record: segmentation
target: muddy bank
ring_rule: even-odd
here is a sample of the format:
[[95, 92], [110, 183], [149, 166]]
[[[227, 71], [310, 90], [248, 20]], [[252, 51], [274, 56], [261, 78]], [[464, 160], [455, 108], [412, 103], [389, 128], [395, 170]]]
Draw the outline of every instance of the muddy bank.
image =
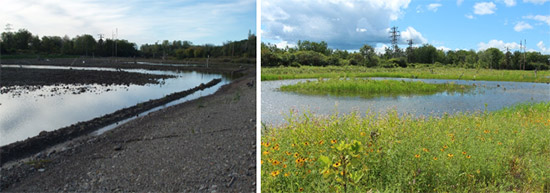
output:
[[256, 173], [255, 153], [256, 121], [256, 86], [254, 70], [252, 69], [246, 75], [221, 88], [214, 94], [157, 111], [124, 124], [100, 136], [89, 136], [68, 142], [66, 146], [56, 150], [43, 151], [33, 156], [28, 160], [15, 162], [10, 166], [3, 165], [2, 171], [0, 191], [11, 192], [75, 192], [149, 192], [254, 192]]
[[[161, 70], [167, 70], [194, 71], [212, 73], [224, 73], [228, 74], [235, 73], [233, 74], [241, 73], [246, 69], [255, 67], [255, 63], [232, 63], [211, 61], [207, 67], [206, 60], [186, 61], [168, 60], [166, 61], [160, 60], [125, 58], [87, 58], [83, 57], [81, 58], [67, 58], [45, 59], [8, 59], [2, 60], [3, 64], [34, 65], [68, 66], [81, 67], [104, 67], [109, 68], [132, 69]], [[140, 64], [137, 62], [150, 62], [160, 64], [176, 64], [174, 65], [156, 65]], [[189, 66], [186, 64], [198, 64], [194, 66]]]
[[26, 85], [31, 86], [42, 85], [71, 84], [87, 84], [116, 85], [124, 85], [135, 84], [139, 85], [152, 84], [156, 84], [163, 79], [172, 78], [176, 76], [166, 75], [160, 75], [137, 73], [132, 72], [116, 71], [79, 70], [46, 69], [16, 68], [1, 68], [1, 86], [22, 86]]
[[215, 79], [207, 83], [200, 85], [188, 90], [171, 94], [159, 99], [156, 99], [141, 103], [131, 107], [121, 109], [113, 113], [84, 122], [80, 122], [73, 125], [49, 132], [45, 131], [42, 132], [37, 136], [21, 141], [0, 147], [0, 165], [10, 161], [34, 154], [54, 145], [91, 132], [117, 122], [137, 115], [155, 107], [163, 105], [193, 93], [199, 90], [203, 90], [219, 83], [222, 79]]

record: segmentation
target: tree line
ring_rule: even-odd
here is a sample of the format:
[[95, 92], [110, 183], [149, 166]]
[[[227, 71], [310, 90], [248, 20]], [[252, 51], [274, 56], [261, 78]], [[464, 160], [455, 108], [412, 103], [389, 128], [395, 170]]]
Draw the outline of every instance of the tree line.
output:
[[351, 52], [344, 50], [330, 49], [326, 42], [298, 41], [295, 47], [278, 48], [276, 45], [263, 43], [261, 45], [261, 66], [299, 66], [303, 65], [320, 66], [326, 66], [331, 65], [335, 66], [350, 65], [354, 65], [370, 67], [382, 67], [387, 68], [415, 66], [422, 64], [430, 64], [468, 68], [477, 68], [498, 69], [545, 70], [550, 69], [550, 55], [544, 55], [539, 52], [528, 52], [524, 53], [519, 51], [510, 52], [510, 51], [503, 52], [497, 48], [491, 48], [484, 50], [477, 51], [471, 50], [445, 51], [434, 47], [433, 45], [425, 44], [419, 47], [409, 47], [403, 50], [399, 48], [395, 50], [389, 48], [385, 48], [385, 52], [381, 54], [377, 54], [372, 46], [366, 44], [361, 47], [358, 52]]
[[4, 32], [1, 34], [0, 49], [0, 53], [9, 55], [24, 54], [51, 55], [69, 55], [109, 57], [113, 56], [122, 57], [138, 57], [153, 58], [176, 59], [195, 58], [218, 57], [241, 57], [252, 58], [256, 57], [256, 36], [250, 33], [247, 39], [236, 41], [229, 41], [220, 46], [210, 44], [200, 45], [193, 45], [193, 42], [179, 40], [171, 42], [165, 39], [162, 43], [148, 44], [144, 44], [138, 48], [137, 44], [124, 39], [102, 39], [96, 40], [92, 35], [86, 34], [70, 38], [66, 35], [62, 37], [58, 36], [44, 36], [41, 38], [25, 29], [21, 29], [15, 32]]

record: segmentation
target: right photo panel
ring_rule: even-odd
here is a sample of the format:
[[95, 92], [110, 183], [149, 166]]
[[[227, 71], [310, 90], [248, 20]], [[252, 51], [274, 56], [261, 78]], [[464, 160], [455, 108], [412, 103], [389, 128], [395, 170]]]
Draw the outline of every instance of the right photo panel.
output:
[[422, 1], [398, 0], [389, 1], [369, 0], [261, 0], [261, 7], [261, 192], [534, 192], [550, 192], [550, 63], [550, 0]]

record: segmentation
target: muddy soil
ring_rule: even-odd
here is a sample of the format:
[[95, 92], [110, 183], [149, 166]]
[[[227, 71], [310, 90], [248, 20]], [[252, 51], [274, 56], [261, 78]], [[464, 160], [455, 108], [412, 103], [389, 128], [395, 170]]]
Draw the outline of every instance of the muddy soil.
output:
[[158, 75], [138, 73], [119, 71], [107, 71], [85, 70], [72, 70], [50, 69], [40, 69], [18, 68], [2, 68], [0, 86], [26, 86], [68, 84], [84, 84], [121, 85], [138, 84], [136, 85], [152, 84], [156, 84], [163, 79], [174, 78], [174, 76], [166, 75]]
[[255, 161], [256, 115], [256, 94], [255, 69], [250, 69], [248, 75], [240, 78], [223, 87], [214, 94], [157, 111], [124, 124], [99, 136], [89, 136], [76, 139], [57, 149], [40, 152], [29, 158], [3, 165], [1, 169], [0, 191], [11, 192], [57, 192], [61, 191], [92, 192], [111, 192], [115, 191], [134, 192], [251, 192], [255, 191], [256, 165]]
[[[208, 66], [206, 65], [206, 61], [169, 61], [144, 59], [124, 58], [84, 58], [71, 58], [45, 59], [12, 59], [2, 60], [3, 64], [34, 65], [68, 66], [83, 67], [105, 67], [109, 68], [132, 69], [161, 70], [171, 70], [192, 71], [196, 71], [210, 73], [237, 73], [242, 72], [247, 68], [255, 67], [255, 63], [250, 64], [242, 63], [210, 62]], [[182, 64], [179, 66], [172, 66], [154, 65], [140, 64], [136, 62], [151, 62], [161, 64], [161, 63]], [[198, 64], [198, 66], [187, 66], [184, 64]]]

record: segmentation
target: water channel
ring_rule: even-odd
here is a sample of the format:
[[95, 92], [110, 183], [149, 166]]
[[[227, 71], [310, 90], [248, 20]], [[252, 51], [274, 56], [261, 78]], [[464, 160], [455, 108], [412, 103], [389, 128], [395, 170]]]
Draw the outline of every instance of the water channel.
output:
[[[160, 71], [133, 69], [129, 70], [106, 68], [72, 67], [72, 69], [79, 70], [122, 71], [155, 74], [162, 74], [173, 75], [177, 77], [162, 80], [161, 84], [133, 85], [113, 85], [107, 86], [95, 84], [85, 85], [71, 85], [43, 86], [39, 89], [20, 92], [20, 95], [15, 96], [9, 93], [0, 95], [0, 146], [38, 135], [43, 130], [50, 131], [82, 121], [86, 121], [103, 115], [153, 99], [157, 99], [172, 93], [190, 89], [202, 83], [206, 83], [216, 78], [222, 78], [222, 82], [212, 87], [187, 96], [163, 106], [169, 106], [215, 93], [222, 86], [230, 82], [232, 77], [220, 74], [212, 74], [196, 72], [172, 71]], [[93, 88], [92, 91], [76, 94], [70, 92], [51, 94], [52, 89], [67, 87], [86, 87]], [[65, 69], [69, 67], [49, 66], [22, 66], [22, 68]], [[3, 67], [20, 67], [16, 66], [3, 65]]]

